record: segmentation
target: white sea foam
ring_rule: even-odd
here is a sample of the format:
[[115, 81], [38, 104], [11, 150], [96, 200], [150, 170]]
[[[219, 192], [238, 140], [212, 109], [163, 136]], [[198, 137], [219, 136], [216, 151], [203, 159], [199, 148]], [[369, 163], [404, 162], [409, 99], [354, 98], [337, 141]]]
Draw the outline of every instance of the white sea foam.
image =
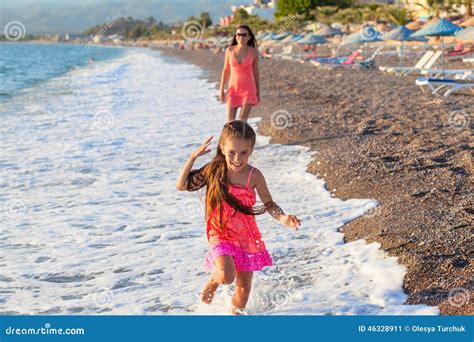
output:
[[[0, 169], [1, 217], [0, 246], [1, 282], [0, 307], [1, 313], [37, 314], [227, 314], [233, 286], [219, 288], [212, 306], [201, 304], [198, 295], [209, 276], [202, 268], [207, 247], [202, 203], [197, 193], [176, 192], [174, 186], [178, 171], [193, 149], [209, 135], [218, 136], [224, 121], [225, 107], [215, 100], [215, 86], [199, 78], [202, 73], [197, 67], [164, 59], [156, 51], [130, 50], [124, 57], [94, 64], [68, 73], [12, 100], [2, 118]], [[298, 233], [282, 226], [268, 216], [256, 218], [275, 265], [255, 274], [252, 293], [247, 312], [251, 314], [307, 314], [330, 315], [353, 314], [438, 314], [438, 308], [422, 305], [406, 305], [402, 285], [405, 269], [382, 251], [377, 243], [367, 244], [361, 240], [344, 244], [340, 227], [378, 204], [372, 199], [341, 200], [331, 196], [324, 186], [324, 181], [305, 171], [313, 153], [304, 147], [269, 144], [269, 138], [260, 136], [250, 162], [263, 172], [275, 200], [288, 212], [298, 215], [303, 221]], [[199, 166], [213, 157], [209, 155], [195, 165]]]

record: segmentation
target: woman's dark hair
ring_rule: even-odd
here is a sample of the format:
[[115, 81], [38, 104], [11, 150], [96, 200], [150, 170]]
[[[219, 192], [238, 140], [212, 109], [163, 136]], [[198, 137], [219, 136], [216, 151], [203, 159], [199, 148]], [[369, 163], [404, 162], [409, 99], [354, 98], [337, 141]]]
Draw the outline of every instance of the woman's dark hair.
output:
[[[252, 47], [257, 48], [257, 42], [255, 37], [249, 26], [245, 25], [240, 25], [236, 28], [236, 32], [239, 29], [244, 29], [248, 31], [250, 37], [247, 43], [247, 45]], [[231, 46], [237, 45], [238, 44], [237, 42], [236, 35], [235, 32], [232, 41]]]

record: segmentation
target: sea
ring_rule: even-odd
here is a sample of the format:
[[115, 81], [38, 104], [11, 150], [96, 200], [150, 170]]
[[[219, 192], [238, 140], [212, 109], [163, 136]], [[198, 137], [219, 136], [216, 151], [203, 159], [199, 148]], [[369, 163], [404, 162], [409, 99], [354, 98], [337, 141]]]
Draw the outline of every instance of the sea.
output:
[[[205, 80], [203, 70], [179, 60], [167, 57], [152, 49], [51, 44], [2, 43], [0, 47], [0, 315], [228, 315], [234, 286], [220, 286], [211, 305], [200, 303], [199, 293], [211, 275], [204, 269], [204, 258], [208, 248], [205, 231], [203, 193], [176, 192], [175, 183], [180, 169], [191, 153], [209, 136], [215, 137], [211, 152], [196, 161], [196, 168], [207, 162], [215, 155], [216, 142], [225, 120], [225, 105], [216, 101], [216, 85]], [[380, 244], [362, 240], [346, 243], [341, 229], [346, 222], [379, 214], [381, 209], [376, 199], [339, 199], [336, 192], [328, 190], [323, 179], [307, 172], [307, 167], [316, 152], [302, 146], [270, 144], [270, 137], [259, 135], [250, 163], [262, 171], [275, 201], [288, 213], [296, 214], [303, 222], [298, 232], [285, 227], [268, 215], [258, 216], [257, 222], [275, 265], [254, 274], [252, 293], [245, 313], [249, 315], [437, 315], [440, 311], [434, 306], [406, 304], [407, 297], [402, 287], [406, 269], [380, 248]], [[257, 130], [259, 117], [249, 121]]]

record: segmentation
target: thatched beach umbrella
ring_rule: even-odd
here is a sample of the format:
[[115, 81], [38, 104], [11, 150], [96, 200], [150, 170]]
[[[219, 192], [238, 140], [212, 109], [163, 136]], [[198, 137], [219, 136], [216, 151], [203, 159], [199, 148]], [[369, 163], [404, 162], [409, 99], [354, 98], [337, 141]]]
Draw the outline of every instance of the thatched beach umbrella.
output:
[[342, 34], [340, 30], [339, 29], [335, 29], [328, 25], [321, 25], [321, 26], [314, 34], [318, 36], [325, 37]]
[[455, 33], [456, 38], [457, 38], [463, 41], [473, 41], [474, 43], [474, 26], [472, 26], [467, 28], [466, 28]]
[[318, 36], [314, 34], [308, 34], [303, 38], [298, 40], [297, 43], [300, 44], [314, 45], [319, 44], [323, 44], [327, 43], [327, 40], [323, 37]]
[[267, 32], [265, 36], [264, 36], [259, 40], [268, 41], [273, 40], [273, 38], [275, 35], [275, 33], [273, 32]]
[[420, 40], [421, 41], [425, 40], [426, 42], [426, 38], [422, 37], [417, 38], [411, 36], [414, 32], [415, 31], [409, 29], [405, 26], [400, 26], [392, 30], [381, 35], [380, 39], [387, 41], [399, 41], [400, 43], [400, 57], [399, 66], [401, 67], [403, 63], [403, 42], [406, 41]]
[[441, 37], [441, 45], [443, 52], [442, 63], [442, 69], [444, 72], [445, 66], [445, 54], [444, 37], [448, 36], [452, 36], [455, 32], [460, 31], [462, 28], [456, 25], [445, 19], [439, 19], [434, 23], [428, 26], [426, 26], [421, 29], [413, 34], [412, 35], [413, 38], [420, 37]]
[[365, 58], [367, 58], [368, 50], [367, 44], [369, 43], [382, 41], [380, 38], [380, 33], [372, 26], [366, 26], [360, 30], [345, 37], [341, 43], [341, 45], [357, 44], [364, 43], [365, 45]]
[[290, 35], [291, 35], [291, 32], [285, 31], [286, 32], [282, 32], [278, 34], [271, 39], [275, 40], [281, 40], [285, 38]]
[[263, 39], [262, 38], [267, 35], [268, 32], [263, 31], [260, 31], [260, 33], [259, 31], [255, 37], [257, 40]]

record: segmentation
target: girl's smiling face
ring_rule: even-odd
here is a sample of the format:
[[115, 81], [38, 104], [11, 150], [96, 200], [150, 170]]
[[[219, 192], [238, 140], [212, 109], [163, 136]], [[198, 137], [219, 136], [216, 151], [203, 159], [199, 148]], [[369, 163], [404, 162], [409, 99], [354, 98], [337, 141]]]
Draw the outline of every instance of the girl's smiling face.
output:
[[247, 166], [249, 158], [253, 151], [253, 147], [251, 142], [247, 139], [238, 138], [230, 137], [226, 139], [224, 144], [220, 146], [226, 160], [227, 167], [230, 171], [237, 172], [241, 171]]

